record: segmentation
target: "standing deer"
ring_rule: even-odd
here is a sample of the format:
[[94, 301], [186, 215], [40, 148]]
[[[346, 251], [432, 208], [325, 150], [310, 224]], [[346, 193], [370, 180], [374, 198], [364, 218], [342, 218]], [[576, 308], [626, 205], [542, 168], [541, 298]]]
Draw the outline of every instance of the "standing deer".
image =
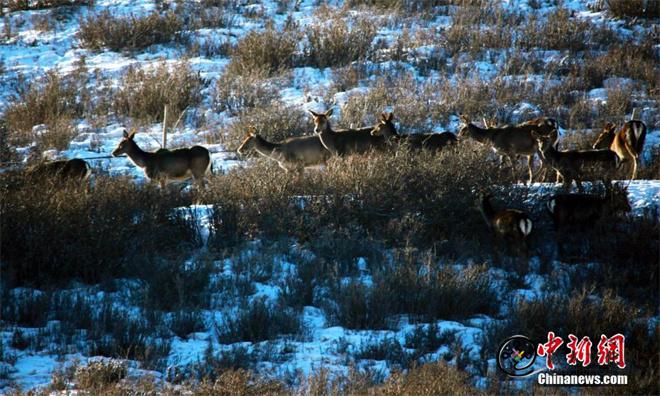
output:
[[[560, 176], [563, 180], [563, 186], [565, 190], [570, 190], [573, 181], [575, 181], [580, 192], [584, 191], [581, 181], [585, 180], [594, 179], [600, 180], [604, 183], [606, 190], [610, 189], [612, 177], [619, 164], [618, 157], [614, 152], [608, 149], [602, 150], [579, 150], [557, 151], [556, 144], [551, 137], [539, 135], [533, 132], [533, 136], [538, 140], [539, 151], [542, 158], [545, 163], [556, 171], [559, 180]], [[590, 177], [589, 172], [595, 172], [596, 176]]]
[[330, 152], [324, 147], [318, 136], [293, 137], [278, 143], [269, 142], [252, 130], [249, 130], [243, 142], [237, 150], [238, 154], [244, 154], [246, 150], [253, 149], [260, 155], [273, 160], [277, 162], [279, 166], [287, 172], [293, 170], [297, 171], [299, 174], [303, 172], [304, 167], [322, 164], [325, 163], [330, 156]]
[[138, 167], [143, 169], [146, 175], [150, 180], [159, 182], [162, 189], [170, 180], [185, 180], [192, 177], [196, 183], [203, 184], [205, 177], [211, 166], [211, 161], [209, 151], [205, 148], [201, 146], [171, 150], [165, 149], [160, 149], [155, 152], [146, 152], [141, 149], [134, 140], [135, 131], [129, 134], [124, 129], [123, 138], [119, 143], [117, 147], [111, 154], [115, 157], [125, 153], [133, 163]]
[[[528, 214], [520, 210], [514, 209], [504, 209], [497, 212], [493, 207], [491, 202], [492, 194], [481, 195], [479, 209], [487, 225], [493, 233], [495, 252], [497, 253], [502, 241], [508, 249], [512, 249], [517, 252], [519, 256], [526, 258], [528, 251], [526, 239], [531, 234], [533, 223]], [[520, 266], [517, 270], [521, 271]]]
[[411, 148], [418, 149], [427, 149], [436, 152], [440, 151], [447, 146], [453, 144], [457, 141], [456, 136], [450, 132], [435, 133], [415, 134], [399, 135], [393, 122], [394, 115], [391, 111], [390, 114], [382, 113], [378, 124], [371, 130], [371, 135], [376, 136], [382, 136], [391, 141], [402, 144], [408, 144]]
[[89, 177], [91, 170], [87, 162], [82, 159], [70, 159], [68, 160], [61, 160], [46, 162], [32, 166], [26, 172], [28, 177], [38, 179], [52, 179], [56, 178], [67, 181], [84, 181]]
[[547, 203], [547, 208], [553, 220], [556, 230], [565, 227], [590, 228], [599, 220], [608, 215], [613, 215], [620, 212], [630, 212], [631, 208], [627, 195], [627, 188], [608, 189], [604, 195], [584, 194], [557, 194], [551, 197]]
[[[527, 156], [528, 180], [530, 184], [533, 180], [534, 174], [532, 168], [533, 160], [534, 156], [538, 149], [538, 144], [532, 133], [547, 133], [546, 136], [556, 142], [557, 136], [557, 130], [548, 128], [552, 125], [550, 123], [546, 129], [546, 123], [541, 124], [541, 127], [533, 124], [522, 124], [514, 126], [507, 125], [502, 127], [492, 128], [480, 128], [470, 122], [468, 117], [461, 115], [460, 117], [463, 124], [458, 135], [459, 140], [465, 137], [472, 138], [478, 142], [492, 147], [496, 154], [500, 155], [501, 163], [505, 157], [509, 160], [512, 170], [513, 177], [515, 178], [515, 170], [514, 161], [520, 156]], [[537, 132], [540, 127], [541, 131]]]
[[631, 179], [635, 179], [637, 174], [638, 160], [642, 152], [646, 136], [647, 128], [643, 122], [638, 120], [632, 120], [625, 123], [617, 133], [615, 124], [611, 123], [606, 124], [603, 131], [598, 137], [593, 145], [593, 149], [609, 149], [615, 152], [622, 163], [630, 161], [632, 165], [632, 172]]
[[323, 146], [334, 155], [341, 156], [366, 153], [374, 149], [378, 149], [382, 150], [389, 147], [388, 142], [383, 136], [372, 136], [370, 132], [374, 127], [336, 131], [332, 129], [329, 118], [334, 110], [330, 109], [323, 113], [319, 113], [309, 110], [312, 115], [315, 126], [314, 132], [318, 135]]

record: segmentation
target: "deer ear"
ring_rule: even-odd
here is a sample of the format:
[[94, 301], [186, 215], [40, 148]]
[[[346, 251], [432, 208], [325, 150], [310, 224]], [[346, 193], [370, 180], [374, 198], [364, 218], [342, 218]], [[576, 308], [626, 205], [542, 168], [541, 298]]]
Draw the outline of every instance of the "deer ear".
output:
[[311, 116], [318, 117], [319, 117], [319, 114], [311, 110], [307, 110], [313, 115]]
[[135, 130], [133, 131], [129, 134], [127, 138], [131, 140], [133, 139], [137, 131]]
[[129, 135], [126, 129], [124, 129], [123, 132], [123, 138], [128, 138], [129, 136]]
[[333, 108], [328, 109], [325, 113], [325, 116], [328, 117], [332, 115], [333, 113]]
[[381, 115], [381, 120], [383, 121], [387, 121], [388, 119], [388, 115], [384, 112], [382, 112]]
[[393, 112], [390, 112], [387, 118], [387, 121], [391, 121], [389, 122], [393, 121], [394, 116]]
[[465, 124], [469, 124], [470, 122], [470, 121], [469, 117], [463, 114], [462, 114], [460, 115], [459, 116], [460, 120]]

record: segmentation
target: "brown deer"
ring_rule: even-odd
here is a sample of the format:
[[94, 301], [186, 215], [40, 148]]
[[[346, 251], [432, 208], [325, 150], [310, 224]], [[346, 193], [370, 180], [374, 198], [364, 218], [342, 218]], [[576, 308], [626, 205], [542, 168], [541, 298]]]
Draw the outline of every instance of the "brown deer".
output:
[[388, 141], [382, 136], [372, 136], [370, 132], [374, 127], [336, 131], [332, 129], [329, 118], [332, 114], [333, 110], [332, 108], [323, 113], [319, 113], [309, 110], [312, 115], [315, 126], [314, 132], [318, 135], [323, 146], [334, 155], [341, 156], [366, 153], [374, 149], [384, 150], [389, 147]]
[[[500, 250], [500, 246], [503, 242], [507, 248], [515, 251], [521, 256], [526, 257], [528, 250], [526, 240], [532, 232], [533, 222], [527, 213], [523, 211], [515, 209], [503, 209], [497, 212], [493, 207], [491, 202], [492, 194], [482, 195], [480, 196], [479, 209], [487, 225], [493, 233], [495, 250], [496, 254]], [[517, 270], [521, 271], [520, 266]]]
[[290, 138], [278, 143], [269, 142], [258, 134], [253, 130], [249, 130], [243, 142], [237, 150], [238, 154], [243, 155], [248, 149], [254, 149], [259, 155], [276, 161], [281, 168], [288, 172], [294, 170], [299, 173], [303, 173], [304, 167], [317, 165], [325, 163], [331, 154], [323, 145], [318, 136], [307, 136]]
[[609, 149], [615, 152], [618, 156], [620, 161], [624, 163], [629, 161], [632, 165], [632, 172], [631, 179], [635, 179], [637, 174], [638, 160], [642, 152], [645, 141], [647, 129], [646, 125], [642, 121], [636, 120], [632, 120], [625, 123], [619, 131], [616, 131], [616, 125], [612, 123], [606, 124], [602, 133], [598, 137], [593, 145], [593, 149]]
[[82, 181], [86, 180], [89, 176], [91, 172], [91, 169], [86, 161], [82, 159], [70, 159], [68, 160], [60, 160], [41, 163], [30, 167], [27, 171], [27, 176], [31, 178], [42, 179], [47, 178], [52, 179], [56, 178], [61, 180]]
[[471, 138], [482, 144], [488, 145], [492, 147], [496, 154], [500, 155], [501, 163], [505, 157], [509, 160], [514, 178], [515, 174], [514, 161], [520, 156], [527, 156], [528, 180], [530, 184], [533, 180], [534, 174], [532, 168], [533, 160], [534, 156], [538, 149], [538, 144], [532, 133], [539, 133], [546, 132], [547, 129], [548, 137], [556, 141], [557, 137], [557, 130], [546, 128], [542, 123], [543, 129], [541, 132], [537, 132], [540, 126], [531, 124], [522, 124], [513, 126], [507, 125], [495, 128], [481, 128], [470, 122], [468, 117], [461, 115], [462, 126], [457, 137], [461, 139], [466, 137]]
[[[573, 181], [575, 181], [580, 192], [584, 191], [581, 181], [585, 180], [594, 179], [600, 180], [604, 183], [606, 190], [610, 189], [612, 177], [619, 164], [618, 157], [614, 152], [608, 149], [602, 150], [578, 150], [558, 151], [556, 147], [556, 141], [551, 137], [533, 133], [533, 136], [538, 140], [539, 152], [544, 162], [549, 166], [556, 171], [558, 178], [563, 178], [563, 186], [565, 190], [570, 190]], [[595, 172], [597, 176], [590, 177], [589, 172]]]
[[135, 131], [129, 134], [124, 129], [123, 138], [119, 143], [116, 149], [112, 153], [113, 157], [126, 154], [129, 158], [137, 167], [142, 168], [149, 179], [160, 183], [161, 188], [165, 187], [166, 183], [172, 180], [185, 180], [192, 177], [196, 183], [203, 184], [206, 174], [211, 167], [211, 161], [209, 151], [205, 148], [201, 146], [171, 150], [165, 149], [160, 149], [155, 152], [146, 152], [141, 149], [134, 140]]
[[631, 207], [627, 195], [627, 188], [614, 188], [606, 191], [604, 195], [586, 194], [557, 194], [551, 197], [547, 203], [547, 208], [553, 220], [556, 229], [567, 227], [589, 228], [606, 215], [612, 215], [622, 212], [631, 212]]
[[456, 136], [451, 132], [433, 133], [415, 134], [399, 135], [393, 122], [394, 115], [391, 112], [387, 114], [382, 112], [379, 122], [370, 133], [374, 136], [383, 136], [387, 139], [400, 144], [408, 144], [411, 148], [418, 149], [427, 149], [437, 153], [449, 145], [454, 144], [457, 140]]

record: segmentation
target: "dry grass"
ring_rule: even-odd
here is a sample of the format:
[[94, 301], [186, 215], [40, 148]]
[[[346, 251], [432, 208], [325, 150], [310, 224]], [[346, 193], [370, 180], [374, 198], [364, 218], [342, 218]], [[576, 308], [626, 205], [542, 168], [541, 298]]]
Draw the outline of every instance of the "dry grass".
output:
[[113, 94], [113, 108], [118, 115], [128, 116], [136, 120], [148, 123], [159, 122], [163, 119], [164, 106], [169, 105], [169, 115], [168, 122], [174, 123], [184, 110], [198, 105], [202, 99], [201, 91], [205, 83], [198, 74], [193, 71], [188, 63], [184, 61], [171, 66], [166, 63], [162, 63], [150, 69], [129, 68], [122, 78], [119, 90]]
[[629, 17], [656, 18], [660, 18], [660, 2], [651, 0], [647, 1], [643, 0], [605, 0], [607, 8], [613, 16], [620, 18]]
[[94, 50], [105, 48], [115, 51], [120, 51], [124, 50], [135, 51], [143, 49], [155, 44], [161, 44], [171, 42], [182, 27], [182, 23], [178, 16], [172, 11], [163, 14], [153, 13], [144, 17], [128, 16], [114, 16], [107, 10], [97, 14], [92, 14], [81, 22], [77, 37], [82, 47]]

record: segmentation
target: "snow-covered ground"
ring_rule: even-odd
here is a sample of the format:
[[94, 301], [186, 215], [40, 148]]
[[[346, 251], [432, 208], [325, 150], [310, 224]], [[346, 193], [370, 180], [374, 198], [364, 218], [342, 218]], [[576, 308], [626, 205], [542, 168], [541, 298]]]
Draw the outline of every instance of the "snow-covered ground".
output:
[[[26, 78], [38, 78], [51, 69], [64, 74], [72, 72], [77, 61], [84, 55], [87, 67], [118, 84], [121, 76], [129, 66], [148, 68], [166, 59], [168, 63], [175, 63], [182, 55], [167, 45], [158, 45], [136, 55], [105, 51], [96, 52], [80, 48], [75, 37], [80, 20], [89, 13], [107, 10], [114, 14], [144, 15], [157, 8], [153, 1], [97, 0], [93, 9], [80, 7], [54, 31], [42, 32], [35, 29], [32, 16], [44, 14], [48, 11], [11, 12], [7, 18], [15, 29], [13, 37], [0, 46], [0, 55], [5, 71], [0, 77], [0, 109], [4, 109], [10, 101], [10, 89], [3, 89], [14, 82], [19, 73]], [[277, 377], [284, 377], [293, 373], [305, 375], [320, 367], [346, 371], [354, 361], [354, 352], [379, 340], [390, 339], [406, 345], [406, 337], [418, 327], [428, 327], [432, 323], [412, 324], [404, 316], [393, 330], [350, 330], [331, 324], [320, 308], [311, 306], [304, 307], [301, 320], [305, 329], [305, 337], [254, 343], [220, 344], [215, 334], [215, 325], [232, 312], [231, 307], [218, 306], [216, 310], [204, 311], [204, 331], [193, 333], [186, 338], [173, 337], [167, 363], [171, 367], [183, 367], [201, 362], [210, 346], [216, 352], [244, 346], [249, 351], [271, 349], [283, 351], [284, 360], [258, 362], [259, 370]], [[27, 337], [43, 330], [9, 326], [0, 333], [5, 360], [0, 367], [0, 389], [12, 381], [26, 390], [49, 383], [52, 372], [63, 364], [75, 360], [84, 362], [91, 357], [78, 353], [56, 352], [47, 344], [39, 351], [23, 350], [9, 346], [17, 330]], [[455, 343], [442, 346], [423, 357], [428, 361], [443, 359], [446, 354], [454, 365], [457, 359], [451, 352], [458, 347], [467, 353], [472, 366], [480, 360], [481, 338], [487, 326], [497, 319], [481, 316], [461, 322], [442, 320], [436, 322], [438, 332], [452, 334]], [[90, 158], [109, 155], [121, 139], [125, 125], [114, 123], [98, 128], [91, 128], [88, 120], [78, 120], [77, 127], [79, 134], [65, 151], [43, 153], [47, 158]], [[333, 75], [330, 69], [294, 68], [290, 86], [281, 89], [281, 97], [287, 104], [308, 107], [322, 107], [323, 100], [320, 95], [311, 99], [302, 86], [329, 86]], [[171, 148], [203, 143], [212, 153], [214, 170], [246, 165], [220, 144], [208, 144], [208, 130], [200, 130], [188, 125], [183, 125], [168, 136]], [[273, 304], [282, 292], [282, 280], [288, 275], [295, 272], [297, 263], [274, 260], [274, 277], [262, 283], [256, 282], [250, 300], [263, 298]], [[656, 207], [660, 204], [660, 180], [636, 180], [629, 183], [628, 194], [634, 210]], [[195, 33], [200, 37], [210, 36], [235, 42], [252, 28], [262, 28], [263, 23], [238, 15], [232, 28], [204, 29]], [[144, 182], [144, 173], [125, 158], [90, 159], [92, 167], [112, 175], [128, 175], [140, 182]], [[190, 66], [213, 85], [228, 63], [226, 56], [189, 58]], [[503, 291], [502, 300], [538, 298], [544, 290], [546, 277], [531, 273], [524, 278], [524, 287]], [[142, 129], [135, 139], [144, 150], [156, 150], [161, 134], [161, 125], [155, 124]], [[579, 17], [610, 24], [600, 12], [591, 12], [582, 0], [563, 1], [563, 6], [577, 12]], [[305, 0], [292, 13], [293, 18], [303, 26], [314, 22], [315, 1]], [[235, 262], [228, 258], [215, 262], [214, 280], [231, 279], [236, 275]], [[230, 114], [212, 112], [211, 91], [207, 88], [201, 110], [214, 123], [231, 122]], [[198, 222], [204, 242], [208, 237], [210, 206], [196, 206], [191, 208]], [[660, 130], [657, 125], [650, 125], [644, 157], [647, 162], [660, 143]], [[479, 74], [486, 80], [493, 77], [496, 66], [488, 61], [471, 65], [471, 71]], [[279, 25], [285, 23], [286, 15], [277, 13], [277, 1], [264, 1], [261, 7]], [[387, 375], [392, 368], [384, 361], [364, 359], [358, 365]], [[385, 26], [379, 28], [377, 38], [393, 43], [402, 31]], [[87, 299], [99, 300], [108, 296], [90, 286], [75, 290]], [[508, 275], [500, 269], [489, 269], [494, 289]], [[559, 262], [554, 262], [555, 278], [575, 270]], [[529, 9], [531, 0], [509, 0], [504, 2], [507, 6]], [[589, 92], [589, 98], [595, 102], [607, 100], [607, 93], [600, 89]], [[455, 116], [449, 125], [436, 126], [437, 130], [457, 130], [458, 120]], [[118, 295], [116, 304], [127, 310], [138, 310]], [[438, 17], [437, 27], [448, 27], [451, 23], [450, 17]], [[348, 92], [333, 95], [339, 105], [347, 100]], [[535, 184], [531, 191], [547, 191], [549, 184]], [[359, 278], [365, 282], [371, 277], [365, 265]], [[522, 103], [518, 109], [520, 114], [526, 114], [532, 105]], [[423, 57], [426, 48], [420, 47], [415, 50]], [[191, 215], [187, 208], [182, 208], [183, 215]], [[17, 150], [23, 153], [29, 148], [24, 147]], [[494, 369], [494, 359], [487, 364]]]

